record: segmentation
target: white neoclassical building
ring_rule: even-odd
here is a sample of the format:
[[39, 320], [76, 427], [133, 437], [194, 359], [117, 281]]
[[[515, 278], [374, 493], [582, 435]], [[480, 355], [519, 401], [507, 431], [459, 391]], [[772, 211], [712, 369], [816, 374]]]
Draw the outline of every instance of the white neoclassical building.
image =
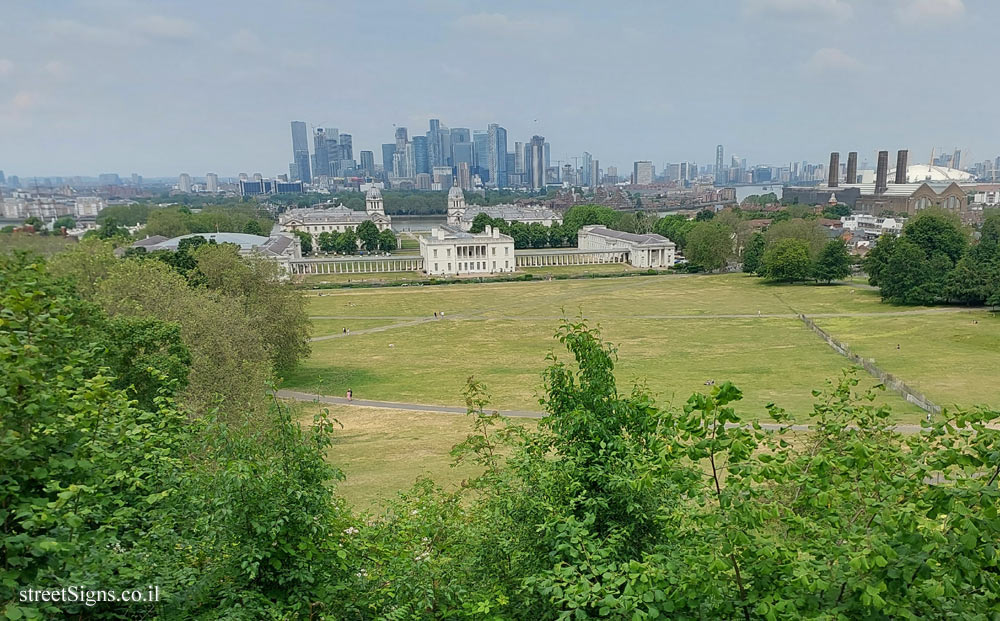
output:
[[628, 253], [628, 262], [635, 267], [648, 268], [664, 268], [674, 266], [676, 247], [672, 241], [658, 234], [636, 234], [613, 230], [599, 225], [583, 226], [578, 233], [578, 250], [620, 250]]
[[391, 228], [391, 217], [385, 214], [383, 200], [380, 190], [373, 185], [366, 193], [366, 212], [354, 211], [342, 205], [336, 205], [331, 202], [318, 204], [308, 208], [301, 208], [288, 210], [279, 216], [279, 224], [283, 232], [306, 231], [316, 238], [323, 232], [343, 232], [350, 228], [356, 229], [363, 222], [372, 221], [380, 231]]
[[432, 229], [430, 236], [425, 235], [420, 237], [420, 254], [423, 260], [424, 271], [429, 275], [485, 275], [515, 271], [516, 263], [513, 238], [490, 226], [481, 233], [470, 233], [451, 226], [443, 226]]
[[470, 230], [477, 215], [484, 213], [494, 219], [502, 219], [508, 222], [516, 221], [527, 224], [539, 223], [545, 226], [551, 226], [555, 224], [561, 224], [562, 220], [560, 216], [552, 210], [539, 205], [526, 205], [502, 204], [486, 206], [474, 205], [467, 205], [461, 188], [456, 185], [450, 189], [448, 196], [448, 210], [447, 221], [448, 225], [459, 228], [464, 231]]

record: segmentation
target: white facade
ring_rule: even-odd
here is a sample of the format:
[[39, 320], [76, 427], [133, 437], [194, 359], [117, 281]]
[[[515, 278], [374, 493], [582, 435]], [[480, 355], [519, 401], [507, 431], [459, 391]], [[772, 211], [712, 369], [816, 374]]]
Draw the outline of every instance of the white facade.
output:
[[979, 191], [975, 193], [973, 203], [976, 204], [994, 207], [995, 206], [1000, 205], [1000, 190], [988, 190], [986, 191]]
[[75, 199], [74, 209], [76, 218], [96, 218], [99, 212], [106, 207], [106, 202], [103, 198], [97, 197], [79, 197]]
[[283, 232], [306, 231], [316, 238], [323, 232], [343, 232], [349, 229], [355, 229], [364, 221], [372, 221], [380, 231], [391, 229], [391, 217], [385, 214], [383, 201], [380, 190], [372, 185], [366, 195], [366, 212], [361, 212], [352, 210], [342, 205], [335, 205], [331, 202], [317, 205], [310, 208], [291, 209], [279, 216], [279, 224]]
[[877, 238], [884, 234], [888, 234], [899, 235], [902, 231], [905, 220], [901, 219], [887, 218], [883, 218], [868, 214], [854, 214], [840, 218], [844, 229], [853, 232], [858, 233], [868, 238]]
[[578, 250], [619, 250], [628, 252], [628, 262], [635, 267], [646, 268], [664, 268], [674, 266], [677, 247], [672, 241], [658, 234], [636, 234], [617, 231], [596, 225], [582, 227], [578, 233]]
[[562, 224], [562, 218], [552, 210], [539, 205], [526, 205], [504, 204], [487, 206], [467, 205], [461, 188], [456, 185], [449, 190], [448, 199], [447, 224], [452, 227], [456, 227], [464, 231], [470, 230], [477, 215], [484, 212], [492, 219], [502, 219], [508, 222], [520, 222], [526, 224], [539, 223], [547, 227]]
[[420, 254], [423, 260], [424, 270], [428, 275], [485, 275], [515, 271], [516, 264], [513, 238], [489, 227], [481, 233], [475, 234], [466, 232], [452, 226], [445, 226], [433, 229], [430, 236], [420, 236]]

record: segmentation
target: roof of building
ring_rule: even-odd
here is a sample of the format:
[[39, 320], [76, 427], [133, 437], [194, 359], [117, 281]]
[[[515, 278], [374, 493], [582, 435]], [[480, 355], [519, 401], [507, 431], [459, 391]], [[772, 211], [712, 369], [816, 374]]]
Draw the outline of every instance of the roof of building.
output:
[[[927, 182], [896, 184], [891, 183], [887, 184], [886, 189], [880, 196], [893, 197], [908, 197], [912, 195], [920, 188], [925, 185], [936, 193], [940, 194], [956, 182], [951, 181], [949, 182], [939, 182], [935, 183]], [[853, 187], [859, 188], [861, 197], [869, 197], [875, 195], [875, 183], [857, 184]]]
[[449, 190], [448, 195], [448, 199], [455, 198], [464, 198], [464, 193], [462, 189], [457, 185], [453, 185], [451, 189]]
[[139, 240], [132, 244], [132, 247], [149, 247], [160, 243], [167, 240], [166, 236], [156, 235], [152, 235], [154, 236], [149, 236], [144, 239]]
[[319, 204], [309, 208], [297, 208], [286, 211], [280, 217], [280, 223], [284, 224], [292, 220], [298, 220], [305, 224], [327, 224], [331, 223], [356, 224], [373, 219], [373, 216], [364, 211], [358, 211], [352, 210], [342, 205], [330, 206], [326, 204]]
[[647, 246], [675, 245], [672, 241], [661, 235], [652, 233], [644, 234], [637, 234], [613, 230], [599, 225], [581, 227], [581, 232], [593, 234], [611, 238], [639, 245]]
[[462, 216], [462, 221], [472, 221], [480, 213], [485, 213], [491, 218], [498, 218], [510, 222], [516, 221], [521, 222], [536, 220], [562, 220], [552, 209], [539, 205], [498, 204], [487, 206], [469, 205]]
[[380, 189], [376, 185], [372, 184], [369, 188], [366, 193], [366, 199], [377, 199], [382, 197]]
[[[914, 164], [906, 167], [906, 178], [908, 183], [918, 183], [926, 181], [972, 181], [975, 177], [971, 174], [957, 169], [941, 166], [922, 164]], [[895, 174], [895, 169], [890, 169], [887, 174], [891, 179]]]
[[434, 228], [429, 236], [421, 236], [421, 241], [432, 242], [440, 242], [460, 240], [465, 241], [472, 241], [476, 240], [487, 241], [493, 240], [496, 241], [513, 242], [513, 237], [499, 232], [495, 238], [490, 228], [480, 233], [471, 233], [452, 226], [445, 225], [441, 225]]
[[182, 240], [195, 237], [201, 237], [208, 241], [213, 241], [218, 244], [229, 243], [235, 244], [240, 246], [241, 250], [249, 250], [262, 245], [269, 240], [267, 237], [262, 236], [238, 233], [194, 233], [167, 239], [156, 244], [146, 246], [147, 250], [151, 251], [158, 250], [170, 250], [175, 251]]
[[262, 250], [273, 255], [282, 255], [293, 245], [295, 238], [288, 234], [278, 234], [270, 236], [267, 240], [261, 247]]

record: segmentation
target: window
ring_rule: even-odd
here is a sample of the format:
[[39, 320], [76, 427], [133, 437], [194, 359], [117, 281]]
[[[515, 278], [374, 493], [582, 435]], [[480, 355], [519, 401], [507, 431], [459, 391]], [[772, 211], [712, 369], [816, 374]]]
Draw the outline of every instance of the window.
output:
[[434, 263], [434, 270], [437, 271], [438, 271], [438, 263]]
[[450, 263], [446, 264], [448, 265], [448, 270], [450, 273], [452, 269], [451, 266], [452, 264]]
[[492, 255], [495, 256], [496, 256], [496, 247], [493, 247], [492, 250]]
[[503, 262], [505, 263], [505, 269], [508, 269], [509, 267], [509, 262], [507, 261]]
[[959, 205], [959, 198], [951, 196], [945, 200], [944, 205], [945, 208], [955, 210], [953, 209], [958, 209]]
[[446, 254], [449, 258], [450, 256], [450, 248], [446, 249]]
[[508, 256], [509, 256], [510, 252], [510, 247], [508, 246], [509, 247], [505, 247], [505, 255]]
[[435, 248], [433, 251], [433, 257], [436, 258], [437, 258], [438, 252], [437, 248], [436, 250]]
[[492, 264], [492, 269], [495, 270], [496, 268], [496, 261], [493, 261]]

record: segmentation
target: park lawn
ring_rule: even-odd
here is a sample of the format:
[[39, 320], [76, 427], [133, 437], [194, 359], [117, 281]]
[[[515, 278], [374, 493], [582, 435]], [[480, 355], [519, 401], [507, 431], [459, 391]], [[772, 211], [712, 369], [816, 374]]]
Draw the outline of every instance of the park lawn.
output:
[[972, 310], [965, 312], [936, 313], [896, 317], [816, 318], [816, 323], [859, 355], [874, 359], [877, 365], [896, 376], [940, 406], [961, 405], [967, 407], [983, 404], [1000, 410], [1000, 315], [983, 310]]
[[[547, 365], [546, 354], [554, 351], [563, 361], [570, 358], [553, 337], [559, 320], [517, 321], [490, 319], [476, 320], [446, 319], [389, 331], [313, 343], [313, 354], [286, 378], [283, 387], [325, 394], [343, 394], [349, 387], [357, 398], [380, 399], [408, 403], [462, 405], [462, 391], [470, 375], [486, 383], [495, 408], [541, 410], [538, 401], [543, 393], [541, 374]], [[619, 319], [601, 323], [606, 339], [619, 347], [618, 377], [622, 391], [635, 382], [643, 382], [662, 404], [682, 404], [693, 392], [708, 390], [705, 381], [733, 381], [745, 394], [739, 411], [750, 417], [766, 417], [765, 405], [774, 402], [805, 420], [811, 414], [812, 389], [822, 389], [828, 380], [837, 378], [849, 364], [795, 319], [755, 318], [737, 319], [669, 319], [653, 320]], [[918, 410], [889, 392], [881, 398], [896, 408], [899, 420], [919, 418]], [[862, 373], [862, 384], [871, 385], [874, 380]]]
[[628, 264], [618, 263], [606, 263], [604, 264], [574, 265], [555, 266], [523, 267], [518, 269], [519, 272], [530, 273], [535, 276], [560, 275], [610, 274], [616, 274], [642, 271]]
[[371, 273], [314, 274], [297, 277], [297, 282], [307, 285], [360, 283], [365, 284], [374, 284], [396, 282], [422, 281], [428, 278], [420, 271], [408, 271]]
[[310, 335], [313, 337], [319, 337], [337, 334], [342, 334], [344, 327], [353, 332], [400, 323], [400, 320], [388, 319], [351, 319], [311, 319], [311, 324]]
[[[334, 442], [328, 451], [328, 460], [345, 473], [347, 479], [337, 484], [337, 493], [345, 498], [360, 511], [378, 511], [399, 492], [410, 488], [419, 477], [428, 477], [444, 489], [452, 491], [464, 481], [479, 474], [479, 468], [468, 463], [453, 467], [454, 460], [450, 454], [452, 448], [472, 433], [471, 419], [467, 415], [409, 411], [334, 405], [298, 404], [299, 420], [306, 425], [311, 425], [315, 414], [322, 408], [329, 408], [330, 416], [338, 421], [344, 428], [335, 425]], [[533, 427], [537, 422], [530, 419], [515, 419], [515, 423]]]

